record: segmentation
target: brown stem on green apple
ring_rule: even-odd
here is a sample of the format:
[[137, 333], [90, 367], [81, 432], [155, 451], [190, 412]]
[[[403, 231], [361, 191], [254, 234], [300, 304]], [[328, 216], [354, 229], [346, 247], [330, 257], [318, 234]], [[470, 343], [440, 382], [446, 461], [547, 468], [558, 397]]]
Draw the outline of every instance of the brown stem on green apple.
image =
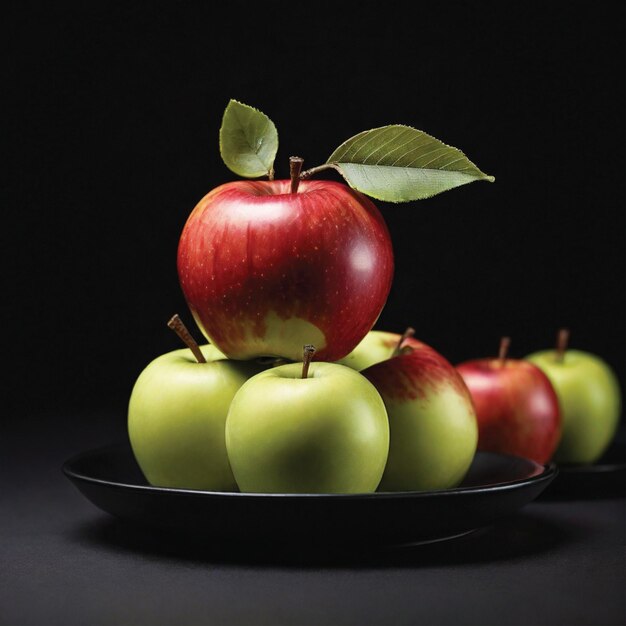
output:
[[301, 378], [305, 380], [308, 376], [309, 367], [316, 349], [312, 344], [306, 344], [303, 349], [303, 363], [302, 374]]
[[275, 176], [275, 171], [273, 165], [268, 172], [268, 177], [269, 181], [273, 181]]
[[300, 174], [302, 167], [304, 159], [300, 157], [291, 156], [289, 160], [290, 166], [291, 189], [291, 193], [297, 193], [298, 188], [300, 181]]
[[199, 363], [206, 363], [206, 360], [198, 345], [191, 335], [187, 328], [177, 313], [167, 323], [168, 327], [174, 331], [191, 351], [198, 362]]
[[303, 180], [307, 179], [319, 172], [329, 169], [334, 169], [341, 173], [340, 169], [338, 165], [334, 163], [327, 163], [309, 169], [305, 171], [300, 174], [300, 179]]
[[569, 329], [563, 328], [558, 331], [557, 337], [556, 352], [556, 361], [561, 364], [564, 361], [565, 353], [568, 347], [570, 335]]
[[504, 367], [508, 353], [511, 341], [510, 337], [502, 337], [500, 341], [499, 351], [498, 358], [500, 362], [500, 367]]
[[404, 332], [400, 338], [392, 354], [392, 357], [398, 356], [401, 353], [404, 342], [409, 338], [414, 336], [415, 332], [415, 329], [409, 326]]

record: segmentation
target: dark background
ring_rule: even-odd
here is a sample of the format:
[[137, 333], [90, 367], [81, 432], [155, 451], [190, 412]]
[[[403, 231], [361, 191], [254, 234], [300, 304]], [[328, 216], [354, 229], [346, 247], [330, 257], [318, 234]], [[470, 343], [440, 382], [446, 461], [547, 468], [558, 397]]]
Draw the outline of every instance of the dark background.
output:
[[453, 362], [495, 354], [500, 334], [511, 334], [514, 357], [552, 345], [558, 326], [570, 326], [573, 346], [600, 354], [616, 369], [624, 389], [625, 302], [624, 121], [624, 2], [595, 2], [294, 2], [13, 2], [1, 12], [3, 126], [0, 247], [3, 287], [0, 301], [3, 357], [0, 456], [0, 623], [7, 624], [391, 624], [624, 624], [624, 508], [622, 499], [603, 499], [532, 503], [517, 514], [472, 536], [373, 559], [350, 557], [344, 564], [293, 556], [283, 565], [277, 556], [204, 554], [193, 539], [177, 541], [115, 521], [82, 497], [59, 471], [65, 458], [126, 437], [126, 405], [134, 380], [151, 358], [180, 345], [165, 323], [176, 310], [190, 323], [176, 275], [176, 247], [183, 224], [198, 200], [215, 186], [235, 178], [219, 159], [218, 130], [229, 97], [257, 106], [275, 121], [280, 135], [277, 175], [286, 177], [288, 156], [299, 153], [310, 167], [323, 162], [337, 145], [359, 131], [391, 123], [408, 123], [464, 150], [496, 183], [475, 183], [418, 203], [380, 206], [392, 233], [397, 264], [394, 286], [378, 328], [401, 331], [408, 325]]
[[85, 409], [109, 409], [123, 428], [126, 402], [136, 376], [153, 357], [180, 346], [164, 323], [176, 311], [191, 324], [178, 284], [175, 264], [177, 241], [186, 218], [198, 200], [212, 188], [235, 177], [221, 162], [217, 141], [222, 112], [231, 96], [261, 109], [275, 121], [281, 138], [276, 173], [285, 178], [289, 154], [301, 154], [309, 167], [323, 162], [337, 145], [359, 131], [390, 123], [408, 123], [464, 150], [497, 183], [468, 185], [429, 200], [399, 205], [379, 203], [392, 234], [398, 264], [392, 292], [377, 328], [399, 331], [413, 324], [418, 336], [455, 362], [494, 354], [501, 334], [511, 334], [513, 357], [552, 345], [559, 325], [572, 328], [572, 345], [604, 356], [624, 382], [624, 236], [624, 4], [616, 2], [364, 2], [318, 3], [175, 2], [15, 3], [4, 17], [3, 70], [5, 182], [2, 192], [3, 315], [3, 346], [12, 366], [2, 379], [8, 414], [18, 421], [42, 411], [67, 412], [67, 426]]

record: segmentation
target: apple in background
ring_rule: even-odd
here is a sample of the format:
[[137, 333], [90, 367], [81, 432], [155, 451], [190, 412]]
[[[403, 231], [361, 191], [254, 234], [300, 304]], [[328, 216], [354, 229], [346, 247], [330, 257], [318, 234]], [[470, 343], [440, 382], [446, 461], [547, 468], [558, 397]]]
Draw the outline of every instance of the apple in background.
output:
[[456, 366], [470, 391], [475, 406], [479, 430], [478, 449], [503, 453], [529, 458], [543, 464], [550, 460], [558, 444], [561, 433], [561, 416], [557, 396], [549, 380], [539, 368], [527, 361], [506, 358], [509, 342], [508, 338], [502, 339], [499, 357], [468, 361]]
[[391, 358], [399, 343], [400, 339], [400, 334], [374, 330], [369, 332], [354, 349], [354, 350], [344, 357], [336, 362], [356, 370], [360, 371], [370, 366]]
[[230, 358], [239, 359], [273, 356], [299, 361], [304, 343], [315, 343], [319, 360], [334, 361], [348, 354], [373, 326], [385, 303], [390, 289], [393, 271], [392, 246], [387, 228], [378, 210], [368, 198], [343, 184], [330, 181], [302, 181], [293, 193], [290, 180], [271, 181], [238, 181], [225, 184], [213, 190], [198, 203], [183, 229], [178, 248], [178, 270], [181, 287], [197, 324], [208, 339]]
[[279, 366], [258, 374], [245, 383], [233, 399], [226, 423], [226, 445], [232, 469], [241, 491], [264, 493], [359, 493], [375, 491], [383, 474], [389, 447], [389, 425], [383, 401], [371, 383], [354, 370], [337, 364], [317, 362], [308, 365], [313, 350], [306, 350], [304, 365], [296, 363]]
[[554, 456], [555, 461], [566, 464], [587, 464], [592, 463], [602, 456], [614, 437], [618, 424], [621, 408], [621, 395], [617, 378], [609, 366], [600, 358], [587, 352], [566, 349], [570, 333], [563, 328], [559, 333], [556, 349], [537, 352], [525, 357], [543, 371], [551, 381], [559, 399], [563, 420], [563, 431], [561, 440]]
[[411, 328], [402, 336], [391, 333], [368, 334], [373, 349], [368, 358], [380, 357], [384, 345], [388, 359], [374, 364], [361, 372], [374, 386], [382, 396], [389, 418], [390, 436], [389, 457], [378, 491], [430, 490], [454, 487], [463, 479], [473, 459], [476, 449], [478, 434], [475, 412], [469, 392], [457, 371], [445, 358], [429, 346], [410, 337]]
[[148, 482], [154, 486], [221, 491], [236, 491], [237, 487], [228, 461], [225, 443], [225, 422], [232, 398], [247, 379], [262, 370], [256, 363], [230, 361], [214, 346], [206, 345], [199, 348], [195, 344], [194, 353], [207, 361], [200, 364], [189, 349], [176, 350], [160, 356], [154, 360], [142, 371], [133, 388], [128, 409], [128, 432], [134, 455]]

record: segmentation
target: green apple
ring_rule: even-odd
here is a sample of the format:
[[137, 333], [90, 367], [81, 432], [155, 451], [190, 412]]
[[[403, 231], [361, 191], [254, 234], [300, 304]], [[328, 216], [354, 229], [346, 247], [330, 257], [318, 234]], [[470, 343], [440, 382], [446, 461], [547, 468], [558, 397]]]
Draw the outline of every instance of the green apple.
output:
[[380, 491], [432, 490], [451, 488], [459, 484], [470, 467], [477, 447], [478, 429], [475, 412], [470, 394], [461, 377], [445, 358], [427, 345], [409, 337], [385, 333], [389, 345], [403, 345], [400, 353], [361, 372], [379, 391], [387, 409], [390, 428], [390, 446], [387, 465], [379, 487]]
[[267, 493], [359, 493], [375, 491], [383, 474], [389, 448], [389, 425], [383, 401], [373, 385], [352, 369], [333, 363], [316, 362], [311, 364], [309, 374], [297, 363], [279, 366], [256, 375], [244, 384], [233, 399], [226, 423], [226, 447], [233, 472], [241, 491]]
[[618, 425], [621, 407], [621, 399], [620, 388], [616, 377], [609, 366], [599, 357], [584, 351], [556, 349], [537, 352], [525, 357], [542, 370], [550, 380], [558, 396], [563, 422], [561, 439], [554, 456], [556, 462], [566, 464], [590, 464], [599, 459], [612, 441]]
[[395, 333], [380, 331], [370, 331], [356, 347], [354, 350], [345, 357], [337, 361], [337, 363], [347, 366], [355, 370], [360, 371], [375, 364], [391, 358], [399, 343], [401, 336]]
[[237, 487], [229, 464], [225, 444], [225, 423], [230, 404], [235, 394], [247, 379], [262, 370], [258, 363], [230, 361], [212, 344], [199, 347], [207, 362], [197, 363], [189, 349], [182, 349], [164, 354], [154, 360], [142, 371], [133, 388], [128, 409], [128, 432], [135, 457], [148, 482], [154, 486], [221, 491], [236, 491]]

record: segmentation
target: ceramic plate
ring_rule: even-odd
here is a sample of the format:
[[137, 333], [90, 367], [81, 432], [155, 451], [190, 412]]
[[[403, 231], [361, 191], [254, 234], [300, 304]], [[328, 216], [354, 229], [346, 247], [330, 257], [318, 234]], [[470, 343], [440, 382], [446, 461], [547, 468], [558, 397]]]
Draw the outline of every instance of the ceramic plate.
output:
[[138, 467], [129, 446], [117, 445], [84, 453], [69, 460], [63, 466], [64, 473], [89, 500], [104, 511], [125, 520], [170, 530], [179, 534], [196, 533], [217, 542], [258, 543], [318, 542], [347, 544], [390, 545], [434, 541], [469, 533], [514, 512], [537, 497], [556, 476], [554, 465], [543, 466], [526, 459], [479, 451], [462, 485], [456, 488], [436, 491], [359, 494], [262, 494], [212, 492], [154, 487], [147, 484]]

